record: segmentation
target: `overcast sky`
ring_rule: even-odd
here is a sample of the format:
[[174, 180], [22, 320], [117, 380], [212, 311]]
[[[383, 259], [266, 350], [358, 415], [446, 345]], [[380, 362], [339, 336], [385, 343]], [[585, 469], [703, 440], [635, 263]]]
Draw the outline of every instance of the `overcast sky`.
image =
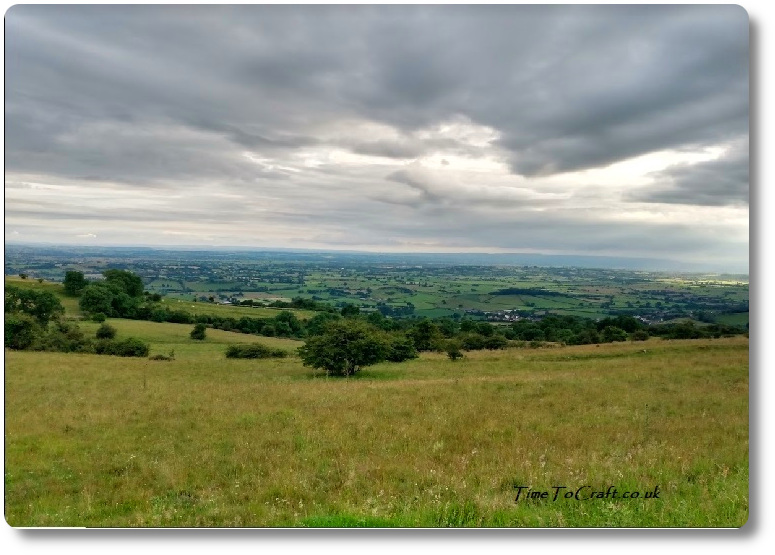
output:
[[436, 252], [540, 252], [663, 258], [718, 266], [720, 270], [748, 271], [749, 170], [748, 15], [736, 6], [336, 6], [281, 6], [183, 7], [15, 6], [6, 13], [5, 188], [5, 241], [108, 245], [215, 245]]

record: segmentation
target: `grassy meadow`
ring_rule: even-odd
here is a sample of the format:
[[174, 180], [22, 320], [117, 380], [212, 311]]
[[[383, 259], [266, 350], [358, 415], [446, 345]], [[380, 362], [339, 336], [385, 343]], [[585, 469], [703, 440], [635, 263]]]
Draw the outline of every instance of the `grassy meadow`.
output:
[[[301, 342], [259, 337], [209, 329], [204, 343], [189, 339], [190, 325], [112, 320], [121, 337], [136, 336], [152, 343], [151, 355], [176, 351], [173, 361], [62, 353], [5, 352], [5, 518], [13, 526], [166, 527], [317, 527], [321, 526], [478, 527], [740, 527], [748, 519], [748, 339], [744, 337], [711, 340], [665, 341], [468, 353], [456, 363], [439, 354], [424, 354], [415, 361], [377, 364], [348, 379], [329, 378], [301, 365], [299, 359], [239, 360], [224, 358], [226, 344], [253, 341], [293, 351]], [[553, 485], [573, 490], [588, 485], [581, 495], [615, 486], [618, 492], [640, 491], [639, 499], [551, 499]], [[516, 485], [549, 491], [549, 499], [515, 499]], [[90, 334], [97, 325], [82, 321], [81, 327]], [[644, 499], [659, 486], [659, 498]]]
[[316, 312], [308, 310], [294, 309], [284, 309], [265, 307], [251, 307], [228, 305], [223, 305], [201, 302], [194, 302], [177, 299], [170, 299], [166, 298], [162, 300], [162, 306], [175, 310], [181, 310], [193, 315], [209, 315], [223, 317], [241, 318], [241, 317], [264, 318], [274, 318], [283, 311], [289, 311], [295, 314], [297, 318], [305, 320], [315, 316]]

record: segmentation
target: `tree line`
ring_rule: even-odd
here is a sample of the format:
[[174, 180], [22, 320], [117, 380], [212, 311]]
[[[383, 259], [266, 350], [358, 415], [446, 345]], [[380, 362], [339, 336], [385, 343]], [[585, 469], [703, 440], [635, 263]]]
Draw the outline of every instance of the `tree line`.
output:
[[[88, 281], [81, 272], [68, 271], [63, 284], [66, 294], [78, 297], [81, 310], [93, 320], [103, 322], [108, 317], [188, 324], [196, 324], [201, 335], [205, 327], [271, 337], [283, 337], [307, 340], [299, 353], [304, 363], [332, 374], [351, 375], [364, 366], [385, 360], [397, 362], [414, 358], [422, 351], [446, 352], [452, 360], [460, 359], [463, 351], [504, 349], [510, 346], [540, 347], [546, 342], [580, 345], [632, 340], [639, 341], [655, 336], [671, 339], [685, 339], [731, 335], [746, 331], [741, 328], [719, 324], [699, 326], [690, 321], [667, 325], [649, 325], [632, 316], [618, 315], [595, 321], [581, 317], [550, 315], [538, 321], [520, 320], [504, 326], [476, 320], [388, 318], [379, 311], [364, 313], [355, 305], [346, 305], [339, 310], [315, 301], [293, 300], [293, 307], [317, 310], [318, 314], [307, 320], [301, 320], [292, 312], [282, 312], [273, 318], [243, 317], [239, 318], [210, 315], [195, 315], [163, 306], [160, 295], [145, 291], [140, 277], [130, 271], [111, 269], [103, 272], [104, 280]], [[102, 354], [143, 353], [142, 342], [125, 340], [121, 343], [111, 337], [86, 338], [76, 324], [63, 321], [64, 309], [54, 293], [10, 287], [6, 287], [6, 346], [17, 349], [78, 351]], [[260, 358], [261, 353], [235, 349], [231, 356], [237, 357]]]
[[67, 272], [64, 285], [67, 294], [80, 295], [80, 308], [97, 320], [103, 316], [188, 324], [204, 324], [212, 328], [271, 337], [303, 339], [321, 334], [330, 322], [343, 318], [357, 318], [384, 332], [403, 334], [410, 338], [418, 351], [445, 349], [444, 341], [455, 339], [464, 350], [505, 348], [511, 342], [527, 342], [533, 345], [543, 342], [565, 343], [570, 345], [593, 344], [632, 340], [645, 340], [652, 336], [675, 339], [714, 337], [744, 333], [744, 328], [721, 324], [697, 326], [690, 322], [649, 325], [635, 317], [622, 314], [596, 320], [574, 316], [549, 315], [537, 321], [524, 319], [505, 325], [496, 325], [489, 322], [469, 319], [457, 320], [449, 318], [424, 319], [412, 318], [391, 318], [378, 311], [364, 314], [357, 306], [347, 304], [339, 310], [322, 302], [298, 298], [289, 303], [277, 302], [277, 307], [300, 308], [319, 312], [307, 321], [300, 320], [293, 312], [285, 311], [272, 318], [265, 318], [244, 316], [239, 318], [210, 315], [194, 315], [182, 310], [174, 310], [162, 305], [160, 296], [144, 292], [141, 277], [124, 270], [107, 270], [102, 281], [88, 282], [80, 272]]
[[5, 290], [4, 321], [4, 332], [5, 346], [15, 350], [26, 350], [56, 352], [76, 352], [122, 356], [147, 356], [150, 348], [147, 343], [132, 337], [116, 339], [116, 329], [104, 322], [98, 329], [94, 337], [87, 336], [76, 323], [67, 321], [63, 318], [64, 308], [56, 295], [50, 292], [7, 286]]

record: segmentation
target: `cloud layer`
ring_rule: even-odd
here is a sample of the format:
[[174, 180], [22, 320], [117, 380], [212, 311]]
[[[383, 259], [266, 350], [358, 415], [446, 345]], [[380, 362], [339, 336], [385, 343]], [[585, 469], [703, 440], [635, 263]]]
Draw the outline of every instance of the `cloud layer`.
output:
[[386, 250], [522, 250], [666, 257], [748, 267], [748, 18], [742, 8], [731, 6], [271, 6], [231, 7], [193, 6], [14, 6], [6, 15], [6, 231], [20, 240], [164, 244], [197, 243]]

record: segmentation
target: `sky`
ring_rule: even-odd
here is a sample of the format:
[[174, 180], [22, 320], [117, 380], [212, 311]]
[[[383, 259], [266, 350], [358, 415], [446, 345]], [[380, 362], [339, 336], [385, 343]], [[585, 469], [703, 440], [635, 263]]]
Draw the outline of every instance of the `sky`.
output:
[[659, 258], [747, 273], [749, 244], [749, 20], [743, 7], [725, 5], [653, 6], [271, 6], [13, 6], [5, 17], [5, 242], [56, 244], [274, 247], [391, 252], [513, 252]]

